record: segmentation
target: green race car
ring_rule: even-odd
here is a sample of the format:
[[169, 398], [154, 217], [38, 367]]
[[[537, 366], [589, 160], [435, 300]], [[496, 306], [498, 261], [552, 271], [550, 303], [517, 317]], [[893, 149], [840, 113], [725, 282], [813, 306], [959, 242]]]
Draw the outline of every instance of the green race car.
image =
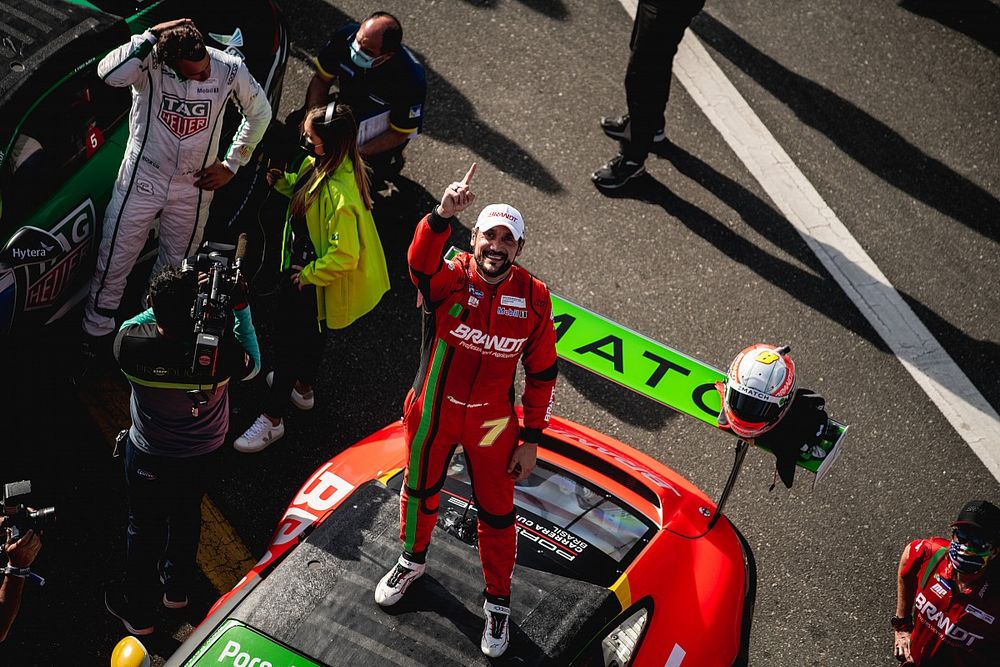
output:
[[[129, 89], [106, 86], [97, 74], [97, 64], [106, 53], [152, 25], [174, 18], [191, 17], [202, 31], [208, 45], [242, 57], [256, 80], [262, 85], [275, 112], [278, 108], [288, 52], [287, 33], [281, 13], [274, 0], [216, 0], [199, 3], [188, 0], [93, 0], [5, 0], [0, 6], [0, 335], [37, 329], [62, 317], [85, 298], [96, 259], [103, 215], [122, 161], [128, 137]], [[263, 185], [263, 170], [259, 154], [214, 198], [208, 229], [231, 233], [240, 214]], [[231, 136], [241, 117], [233, 105], [229, 105], [222, 130], [223, 138]], [[141, 255], [155, 251], [155, 234]]]

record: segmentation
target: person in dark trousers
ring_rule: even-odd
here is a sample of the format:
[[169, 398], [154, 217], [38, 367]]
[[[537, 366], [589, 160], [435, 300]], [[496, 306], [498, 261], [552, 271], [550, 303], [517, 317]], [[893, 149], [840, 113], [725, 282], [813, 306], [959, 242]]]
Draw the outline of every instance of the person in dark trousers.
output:
[[705, 0], [639, 0], [630, 40], [631, 54], [626, 71], [625, 82], [627, 114], [613, 118], [603, 117], [600, 123], [603, 130], [608, 136], [622, 141], [622, 150], [605, 165], [593, 173], [591, 177], [594, 183], [601, 188], [616, 189], [645, 172], [644, 163], [653, 144], [664, 141], [664, 112], [669, 96], [673, 60], [687, 27], [704, 6]]
[[187, 592], [196, 570], [196, 555], [200, 534], [202, 497], [214, 478], [216, 453], [225, 441], [230, 417], [228, 386], [231, 377], [247, 380], [255, 375], [260, 366], [259, 350], [249, 307], [241, 294], [234, 293], [233, 325], [227, 328], [219, 344], [215, 365], [195, 369], [195, 323], [191, 313], [198, 290], [198, 273], [168, 266], [153, 279], [148, 290], [152, 308], [123, 323], [114, 343], [114, 354], [131, 386], [130, 410], [132, 423], [124, 442], [125, 474], [129, 512], [124, 586], [109, 587], [105, 595], [106, 608], [135, 636], [154, 633], [153, 614], [161, 589], [163, 606], [174, 610], [188, 605]]
[[276, 368], [265, 377], [269, 388], [262, 413], [234, 443], [234, 449], [248, 454], [261, 451], [285, 434], [284, 418], [290, 400], [300, 410], [312, 409], [315, 400], [313, 386], [323, 358], [326, 330], [342, 330], [375, 308], [390, 285], [383, 249], [374, 220], [366, 165], [358, 150], [356, 124], [350, 107], [334, 102], [311, 109], [304, 119], [302, 145], [308, 154], [297, 169], [289, 172], [273, 169], [267, 175], [268, 184], [290, 199], [285, 218], [277, 317], [274, 324]]

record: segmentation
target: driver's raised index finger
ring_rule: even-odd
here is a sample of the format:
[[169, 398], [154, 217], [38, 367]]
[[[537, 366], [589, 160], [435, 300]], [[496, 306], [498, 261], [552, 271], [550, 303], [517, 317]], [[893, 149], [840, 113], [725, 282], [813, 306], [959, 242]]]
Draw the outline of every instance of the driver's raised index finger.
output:
[[466, 174], [463, 178], [461, 182], [464, 185], [468, 186], [471, 182], [472, 178], [476, 171], [477, 165], [474, 161]]

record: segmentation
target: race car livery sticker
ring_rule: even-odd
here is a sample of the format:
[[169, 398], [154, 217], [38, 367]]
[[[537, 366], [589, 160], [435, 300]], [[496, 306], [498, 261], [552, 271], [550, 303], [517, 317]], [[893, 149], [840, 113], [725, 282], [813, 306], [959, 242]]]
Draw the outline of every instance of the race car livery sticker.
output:
[[520, 308], [526, 308], [526, 300], [522, 297], [518, 297], [507, 295], [501, 295], [501, 305], [506, 306], [510, 306]]
[[49, 307], [59, 300], [67, 286], [78, 282], [74, 277], [84, 264], [91, 249], [91, 241], [97, 227], [96, 211], [92, 200], [87, 198], [55, 225], [49, 232], [67, 252], [61, 254], [51, 261], [34, 264], [23, 267], [26, 287], [23, 310], [30, 311]]
[[187, 100], [165, 93], [162, 96], [161, 107], [158, 116], [161, 123], [181, 141], [199, 133], [208, 127], [212, 106], [211, 100]]
[[287, 509], [276, 530], [268, 549], [258, 562], [257, 567], [264, 567], [294, 545], [299, 535], [335, 508], [341, 501], [352, 493], [355, 486], [331, 470], [335, 466], [331, 461], [316, 471], [303, 485]]
[[528, 315], [527, 311], [522, 309], [510, 308], [502, 306], [498, 306], [496, 313], [499, 315], [523, 319], [527, 319]]
[[196, 655], [194, 661], [186, 663], [194, 667], [208, 665], [228, 667], [322, 667], [318, 664], [269, 638], [234, 620], [229, 620], [218, 629]]
[[537, 544], [541, 547], [570, 562], [576, 559], [589, 545], [562, 528], [551, 525], [547, 525], [518, 513], [516, 517], [516, 527], [518, 535]]
[[721, 405], [713, 383], [725, 379], [721, 372], [553, 294], [551, 294], [559, 356], [670, 407], [715, 426]]

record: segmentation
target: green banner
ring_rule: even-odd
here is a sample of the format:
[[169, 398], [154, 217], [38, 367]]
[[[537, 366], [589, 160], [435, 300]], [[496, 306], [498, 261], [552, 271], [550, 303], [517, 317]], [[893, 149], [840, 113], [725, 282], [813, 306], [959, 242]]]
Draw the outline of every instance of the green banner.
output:
[[208, 665], [226, 667], [243, 667], [251, 665], [258, 667], [321, 667], [323, 666], [310, 660], [234, 620], [229, 620], [217, 629], [206, 643], [202, 645], [194, 656], [185, 663], [185, 667], [203, 667]]
[[553, 318], [557, 336], [557, 353], [562, 358], [680, 412], [714, 425], [721, 406], [714, 383], [726, 379], [721, 371], [633, 331], [552, 293]]

